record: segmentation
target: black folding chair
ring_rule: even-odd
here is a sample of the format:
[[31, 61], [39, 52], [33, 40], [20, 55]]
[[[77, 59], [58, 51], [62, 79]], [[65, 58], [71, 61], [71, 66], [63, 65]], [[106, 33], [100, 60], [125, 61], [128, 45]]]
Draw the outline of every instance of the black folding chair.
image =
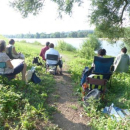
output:
[[[46, 72], [48, 68], [54, 70], [54, 71], [55, 76], [57, 72], [57, 64], [46, 64]], [[46, 60], [57, 61], [58, 64], [58, 55], [48, 54], [47, 53], [47, 57]]]
[[11, 59], [17, 59], [13, 57], [12, 52], [12, 46], [6, 48], [8, 51], [6, 53], [9, 57]]

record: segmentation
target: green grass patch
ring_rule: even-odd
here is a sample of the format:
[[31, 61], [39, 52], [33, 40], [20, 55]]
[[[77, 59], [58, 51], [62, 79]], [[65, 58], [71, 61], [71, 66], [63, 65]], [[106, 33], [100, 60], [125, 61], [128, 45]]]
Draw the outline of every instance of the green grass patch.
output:
[[[106, 101], [104, 102], [101, 101], [91, 102], [89, 106], [87, 108], [84, 104], [83, 106], [87, 116], [91, 117], [90, 126], [91, 124], [92, 130], [129, 130], [130, 126], [130, 124], [129, 120], [123, 120], [119, 122], [115, 122], [117, 121], [111, 119], [110, 116], [103, 114], [102, 111], [105, 106], [110, 106], [112, 102], [113, 103], [118, 107], [124, 109], [129, 109], [130, 111], [130, 68], [128, 73], [114, 73], [112, 76], [112, 86], [109, 88], [107, 89], [109, 90], [105, 95], [105, 97]], [[93, 59], [89, 59], [76, 57], [76, 58], [70, 61], [69, 64], [69, 70], [71, 74], [71, 76], [73, 80], [76, 84], [75, 87], [75, 92], [77, 96], [78, 94], [81, 100], [81, 88], [80, 83], [82, 71], [83, 70], [85, 66], [91, 67], [91, 65], [93, 61]], [[106, 86], [109, 87], [109, 86], [110, 85]]]
[[[17, 79], [16, 79], [9, 81], [5, 78], [4, 77], [0, 77], [0, 130], [6, 130], [4, 129], [15, 130], [32, 130], [37, 129], [37, 125], [39, 125], [42, 121], [44, 125], [45, 124], [52, 118], [52, 114], [55, 110], [55, 108], [48, 105], [47, 100], [49, 96], [49, 94], [53, 92], [55, 83], [53, 76], [49, 74], [46, 74], [43, 61], [41, 57], [40, 60], [43, 64], [43, 66], [37, 66], [33, 64], [32, 63], [33, 58], [39, 55], [42, 45], [31, 44], [22, 42], [16, 42], [15, 45], [16, 49], [18, 52], [22, 52], [25, 56], [25, 61], [27, 65], [29, 70], [32, 66], [36, 66], [36, 73], [38, 77], [42, 80], [40, 84], [35, 84], [32, 82], [28, 82], [30, 83], [26, 84], [22, 81], [21, 80], [21, 74], [17, 75]], [[4, 38], [0, 36], [0, 38], [5, 40], [7, 44], [9, 40]]]

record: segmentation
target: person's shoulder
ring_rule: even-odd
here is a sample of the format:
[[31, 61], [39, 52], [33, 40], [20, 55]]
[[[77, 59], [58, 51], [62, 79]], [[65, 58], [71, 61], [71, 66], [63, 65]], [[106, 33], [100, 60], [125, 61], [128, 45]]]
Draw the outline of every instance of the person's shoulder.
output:
[[46, 53], [50, 52], [50, 49], [46, 50], [45, 54]]
[[2, 52], [2, 57], [6, 59], [8, 59], [6, 58], [10, 59], [8, 55], [4, 52], [3, 54]]
[[47, 47], [45, 46], [41, 49], [43, 50]]
[[56, 52], [59, 52], [55, 49], [52, 49]]

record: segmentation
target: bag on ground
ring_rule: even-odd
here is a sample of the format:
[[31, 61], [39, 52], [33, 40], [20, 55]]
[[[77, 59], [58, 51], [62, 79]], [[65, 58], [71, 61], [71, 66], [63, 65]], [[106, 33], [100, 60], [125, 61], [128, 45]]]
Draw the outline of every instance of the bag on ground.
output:
[[36, 84], [41, 82], [41, 80], [35, 73], [35, 71], [32, 75], [31, 81]]

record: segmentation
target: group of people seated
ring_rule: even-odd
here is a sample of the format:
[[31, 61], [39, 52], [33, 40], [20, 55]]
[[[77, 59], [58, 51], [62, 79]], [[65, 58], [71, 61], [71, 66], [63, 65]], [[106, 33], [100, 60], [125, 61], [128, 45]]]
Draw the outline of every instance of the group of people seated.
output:
[[[54, 44], [49, 42], [46, 42], [46, 46], [45, 47], [41, 49], [40, 55], [42, 58], [46, 63], [46, 67], [50, 67], [48, 66], [51, 65], [59, 66], [60, 70], [60, 74], [62, 75], [62, 66], [63, 68], [62, 55], [61, 57], [58, 51], [54, 49]], [[58, 57], [57, 60], [56, 60], [52, 58], [53, 59], [48, 59], [49, 54], [50, 55], [53, 56], [57, 56]]]
[[[0, 63], [6, 63], [6, 66], [4, 67], [0, 67], [0, 75], [4, 75], [8, 77], [16, 77], [14, 76], [21, 72], [22, 72], [22, 80], [26, 82], [26, 70], [27, 66], [24, 60], [24, 55], [22, 53], [18, 53], [16, 50], [14, 45], [15, 43], [14, 39], [10, 39], [9, 43], [6, 47], [6, 42], [4, 40], [0, 40]], [[54, 49], [54, 44], [52, 43], [47, 42], [46, 45], [46, 47], [42, 48], [40, 55], [41, 56], [43, 60], [45, 60], [47, 65], [53, 65], [51, 64], [58, 66], [59, 64], [60, 70], [60, 74], [62, 74], [62, 68], [63, 64], [61, 58], [61, 57], [58, 51]], [[57, 55], [58, 56], [58, 60], [54, 61], [56, 60], [49, 60], [47, 59], [47, 55], [49, 55], [49, 54], [53, 55]], [[21, 62], [16, 66], [14, 66], [13, 61], [17, 59], [21, 59]]]
[[[0, 40], [0, 62], [4, 62], [6, 63], [6, 67], [4, 68], [0, 68], [0, 74], [3, 74], [7, 76], [14, 76], [19, 73], [22, 72], [22, 80], [25, 81], [26, 81], [25, 75], [26, 73], [26, 62], [25, 64], [24, 60], [16, 67], [14, 67], [12, 63], [12, 59], [24, 59], [24, 55], [21, 53], [17, 53], [14, 46], [15, 42], [12, 38], [9, 42], [9, 45], [6, 46], [6, 42], [4, 40]], [[61, 57], [58, 51], [54, 49], [54, 44], [49, 42], [46, 42], [46, 46], [45, 47], [41, 49], [40, 55], [45, 62], [47, 67], [50, 65], [54, 65], [59, 66], [60, 70], [60, 74], [62, 74], [62, 70], [63, 64]], [[121, 49], [121, 53], [116, 57], [113, 65], [114, 67], [114, 71], [117, 72], [127, 72], [129, 68], [130, 63], [130, 59], [128, 55], [126, 54], [127, 52], [127, 48], [125, 47]], [[106, 54], [106, 50], [104, 49], [100, 49], [98, 52], [98, 56], [103, 58]], [[49, 56], [47, 55], [53, 55], [58, 57], [57, 60], [50, 59], [46, 58]], [[94, 67], [94, 64], [92, 64], [92, 67]]]
[[[127, 48], [125, 47], [124, 46], [121, 50], [120, 54], [116, 57], [113, 64], [114, 70], [114, 72], [122, 72], [120, 73], [125, 72], [127, 72], [129, 69], [130, 61], [130, 57], [129, 57], [127, 53], [126, 55], [127, 51]], [[106, 54], [106, 50], [104, 49], [100, 49], [98, 52], [98, 56], [103, 58]], [[94, 64], [91, 65], [94, 67]]]
[[[9, 76], [11, 77], [12, 75], [12, 77], [21, 72], [22, 72], [22, 80], [26, 82], [25, 73], [26, 75], [26, 69], [27, 67], [25, 62], [23, 61], [25, 60], [21, 60], [21, 62], [15, 67], [14, 67], [12, 58], [13, 59], [17, 58], [15, 57], [20, 58], [22, 57], [20, 57], [21, 53], [17, 53], [14, 46], [15, 41], [12, 39], [9, 41], [9, 44], [6, 48], [6, 42], [4, 40], [0, 40], [0, 62], [3, 63], [3, 62], [7, 64], [6, 65], [4, 68], [0, 68], [0, 74], [4, 75], [8, 77]], [[22, 58], [24, 58], [23, 56]]]

